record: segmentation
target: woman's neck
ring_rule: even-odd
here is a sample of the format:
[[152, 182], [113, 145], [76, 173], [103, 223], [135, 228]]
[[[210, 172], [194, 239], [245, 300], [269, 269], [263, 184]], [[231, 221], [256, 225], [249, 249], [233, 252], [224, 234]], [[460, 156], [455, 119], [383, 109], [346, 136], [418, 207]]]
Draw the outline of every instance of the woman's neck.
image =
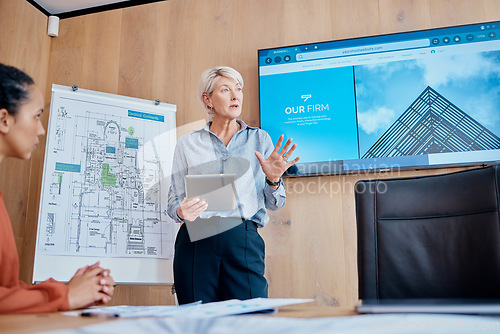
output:
[[224, 144], [226, 147], [234, 135], [239, 131], [241, 127], [239, 123], [235, 119], [231, 120], [220, 120], [214, 118], [210, 126], [210, 131], [216, 135]]

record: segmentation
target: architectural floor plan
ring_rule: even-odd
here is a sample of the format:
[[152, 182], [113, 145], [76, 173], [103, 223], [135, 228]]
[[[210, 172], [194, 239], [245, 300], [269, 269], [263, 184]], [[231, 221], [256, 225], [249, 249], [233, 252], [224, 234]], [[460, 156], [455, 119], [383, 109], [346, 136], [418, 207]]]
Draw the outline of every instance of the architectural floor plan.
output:
[[172, 156], [172, 134], [163, 115], [131, 108], [121, 108], [99, 101], [91, 103], [62, 98], [52, 111], [48, 132], [46, 155], [39, 222], [38, 251], [43, 254], [112, 257], [144, 257], [173, 258], [174, 223], [166, 214], [167, 194], [169, 183], [169, 168]]

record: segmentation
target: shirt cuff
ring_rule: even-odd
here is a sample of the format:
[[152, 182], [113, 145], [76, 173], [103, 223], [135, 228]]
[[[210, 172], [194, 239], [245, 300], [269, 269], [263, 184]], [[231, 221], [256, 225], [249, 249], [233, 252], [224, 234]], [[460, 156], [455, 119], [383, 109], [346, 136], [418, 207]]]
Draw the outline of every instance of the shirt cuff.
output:
[[273, 197], [276, 198], [281, 195], [284, 194], [284, 184], [282, 179], [281, 178], [280, 183], [277, 189], [272, 188], [269, 184], [266, 183], [264, 190], [265, 194]]
[[180, 218], [177, 212], [177, 210], [175, 210], [176, 222], [180, 223], [184, 222], [184, 219]]

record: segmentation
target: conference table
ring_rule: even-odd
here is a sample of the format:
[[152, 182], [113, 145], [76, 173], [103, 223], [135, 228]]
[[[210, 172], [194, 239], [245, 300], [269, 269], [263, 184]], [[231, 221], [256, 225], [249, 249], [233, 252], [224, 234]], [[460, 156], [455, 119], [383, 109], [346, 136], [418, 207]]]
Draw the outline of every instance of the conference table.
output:
[[[75, 329], [94, 324], [115, 321], [121, 321], [121, 319], [104, 319], [85, 317], [77, 317], [65, 315], [61, 312], [56, 313], [31, 314], [25, 315], [0, 315], [0, 334], [24, 334], [31, 333], [48, 332], [65, 329]], [[313, 318], [330, 317], [351, 316], [359, 314], [352, 308], [345, 308], [333, 306], [319, 306], [312, 303], [303, 304], [289, 305], [278, 308], [278, 312], [273, 314], [252, 315], [252, 317], [277, 317], [300, 318]]]
[[103, 319], [90, 317], [72, 316], [62, 313], [57, 313], [22, 315], [0, 315], [0, 334], [57, 333], [61, 330], [65, 334], [103, 333], [110, 334], [146, 334], [169, 333], [195, 334], [212, 333], [269, 334], [273, 333], [302, 334], [317, 334], [392, 333], [403, 332], [407, 334], [436, 333], [500, 333], [500, 318], [450, 314], [359, 314], [352, 308], [337, 306], [319, 306], [313, 303], [305, 303], [279, 307], [278, 312], [271, 314], [259, 314], [201, 318], [152, 317]]

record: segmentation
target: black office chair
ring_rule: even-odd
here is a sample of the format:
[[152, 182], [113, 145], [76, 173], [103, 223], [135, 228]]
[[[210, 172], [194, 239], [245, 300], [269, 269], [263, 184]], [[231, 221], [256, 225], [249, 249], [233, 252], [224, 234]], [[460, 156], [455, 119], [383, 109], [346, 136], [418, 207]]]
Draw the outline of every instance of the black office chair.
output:
[[365, 299], [466, 298], [500, 298], [500, 225], [499, 210], [500, 192], [499, 188], [500, 164], [488, 167], [440, 175], [359, 181], [355, 186], [358, 244], [359, 298]]

